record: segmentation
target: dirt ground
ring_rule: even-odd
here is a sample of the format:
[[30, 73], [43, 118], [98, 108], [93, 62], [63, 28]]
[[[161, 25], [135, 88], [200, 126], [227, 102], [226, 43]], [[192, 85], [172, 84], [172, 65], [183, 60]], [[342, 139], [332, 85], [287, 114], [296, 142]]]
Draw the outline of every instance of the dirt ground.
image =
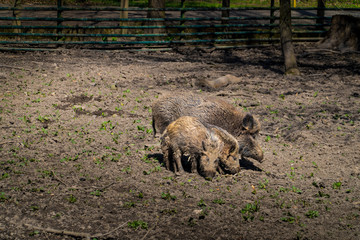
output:
[[[279, 47], [226, 51], [207, 52], [195, 49], [184, 49], [172, 52], [140, 52], [77, 50], [63, 50], [51, 52], [0, 52], [0, 100], [0, 239], [249, 239], [360, 239], [360, 160], [359, 156], [360, 126], [360, 53], [341, 54], [331, 51], [312, 52], [307, 45], [296, 46], [301, 76], [283, 76], [283, 61]], [[261, 163], [248, 159], [241, 160], [241, 172], [235, 175], [220, 175], [209, 182], [197, 174], [187, 172], [179, 176], [163, 168], [158, 136], [154, 140], [151, 124], [151, 104], [160, 96], [167, 94], [182, 95], [190, 92], [201, 95], [216, 95], [255, 115], [261, 121], [262, 131], [258, 140], [265, 154], [265, 161]], [[196, 83], [204, 79], [214, 79], [229, 74], [242, 78], [240, 82], [214, 91], [200, 87]]]

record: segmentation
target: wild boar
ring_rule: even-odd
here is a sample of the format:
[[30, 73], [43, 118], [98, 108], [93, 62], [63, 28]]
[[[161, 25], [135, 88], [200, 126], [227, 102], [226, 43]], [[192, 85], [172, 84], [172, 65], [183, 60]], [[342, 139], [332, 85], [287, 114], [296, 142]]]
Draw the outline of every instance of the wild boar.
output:
[[215, 126], [211, 126], [207, 127], [194, 117], [188, 116], [183, 116], [172, 122], [165, 130], [161, 138], [161, 146], [164, 156], [164, 161], [166, 169], [172, 169], [176, 172], [182, 172], [183, 168], [181, 159], [183, 155], [188, 155], [191, 166], [191, 172], [198, 172], [202, 177], [211, 178], [215, 176], [217, 170], [228, 173], [234, 174], [240, 171], [239, 156], [239, 146], [237, 140], [225, 130]]
[[259, 120], [248, 113], [246, 113], [238, 109], [229, 103], [217, 97], [198, 96], [191, 94], [184, 94], [186, 95], [164, 96], [152, 104], [152, 120], [154, 136], [155, 136], [157, 132], [163, 133], [167, 126], [172, 122], [182, 116], [192, 116], [197, 118], [204, 124], [210, 124], [222, 128], [239, 140], [242, 135], [249, 135], [248, 138], [251, 142], [247, 143], [249, 147], [243, 151], [243, 156], [251, 157], [260, 162], [263, 160], [263, 153], [253, 154], [248, 154], [248, 150], [261, 149], [260, 145], [254, 139], [259, 132], [261, 127]]

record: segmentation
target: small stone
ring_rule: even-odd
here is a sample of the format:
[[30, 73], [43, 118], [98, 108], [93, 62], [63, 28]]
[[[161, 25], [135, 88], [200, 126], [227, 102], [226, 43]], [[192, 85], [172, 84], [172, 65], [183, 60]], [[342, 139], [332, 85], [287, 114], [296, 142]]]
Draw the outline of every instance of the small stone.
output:
[[202, 212], [202, 210], [194, 210], [193, 213], [197, 215], [200, 215]]

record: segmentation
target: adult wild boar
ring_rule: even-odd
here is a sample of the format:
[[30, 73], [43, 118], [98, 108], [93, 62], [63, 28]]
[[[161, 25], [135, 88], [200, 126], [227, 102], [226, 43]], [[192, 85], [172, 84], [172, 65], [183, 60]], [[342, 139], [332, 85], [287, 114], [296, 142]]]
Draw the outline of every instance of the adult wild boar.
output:
[[191, 172], [197, 172], [205, 178], [211, 178], [215, 176], [217, 170], [222, 172], [235, 174], [240, 171], [239, 158], [239, 148], [238, 141], [226, 131], [218, 127], [211, 125], [207, 126], [203, 124], [197, 119], [195, 117], [183, 116], [172, 122], [165, 130], [161, 138], [161, 146], [164, 156], [164, 161], [166, 169], [172, 169], [176, 172], [182, 172], [183, 168], [181, 159], [183, 155], [188, 155], [191, 168]]
[[[261, 127], [260, 122], [253, 116], [238, 109], [229, 103], [217, 97], [198, 96], [191, 94], [183, 94], [185, 95], [165, 96], [157, 100], [152, 106], [152, 122], [155, 136], [157, 132], [163, 133], [169, 124], [182, 116], [192, 116], [197, 118], [204, 124], [210, 124], [222, 128], [239, 140], [242, 135], [249, 135], [250, 142], [247, 143], [254, 146], [251, 148], [261, 149], [259, 144], [254, 139], [259, 132]], [[263, 154], [261, 150], [261, 153], [251, 156], [247, 156], [253, 158], [261, 162], [263, 159]], [[249, 155], [245, 150], [243, 156]]]

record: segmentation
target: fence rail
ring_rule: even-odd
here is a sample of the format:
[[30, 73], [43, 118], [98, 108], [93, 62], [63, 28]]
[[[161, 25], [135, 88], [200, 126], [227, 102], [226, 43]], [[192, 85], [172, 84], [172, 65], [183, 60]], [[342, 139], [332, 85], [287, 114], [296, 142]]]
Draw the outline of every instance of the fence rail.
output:
[[[230, 8], [226, 7], [214, 8], [148, 8], [94, 7], [70, 7], [58, 5], [59, 6], [24, 6], [20, 7], [6, 6], [0, 6], [0, 49], [22, 49], [39, 47], [52, 48], [62, 45], [75, 45], [87, 48], [124, 48], [167, 47], [177, 45], [197, 45], [224, 48], [229, 48], [279, 43], [279, 7], [244, 7]], [[360, 9], [352, 8], [345, 8], [340, 10], [336, 8], [324, 8], [324, 16], [318, 16], [318, 8], [292, 8], [292, 22], [294, 41], [318, 41], [324, 35], [328, 28], [331, 20], [331, 16], [340, 13], [358, 14]], [[147, 14], [152, 11], [163, 11], [164, 17], [150, 18]], [[128, 18], [121, 17], [121, 12], [127, 11]], [[222, 14], [227, 11], [227, 15]]]

